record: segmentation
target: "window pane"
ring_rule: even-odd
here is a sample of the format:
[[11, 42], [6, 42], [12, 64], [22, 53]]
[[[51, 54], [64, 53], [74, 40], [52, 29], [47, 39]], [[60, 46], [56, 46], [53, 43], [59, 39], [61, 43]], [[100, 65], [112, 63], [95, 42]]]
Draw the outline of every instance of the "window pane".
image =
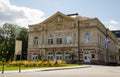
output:
[[57, 37], [57, 44], [62, 44], [62, 37], [63, 36], [59, 35]]
[[87, 59], [86, 55], [85, 57], [84, 55], [84, 59]]
[[53, 36], [50, 34], [48, 37], [48, 44], [53, 44]]
[[57, 44], [62, 44], [62, 38], [57, 38]]
[[95, 54], [92, 54], [92, 58], [95, 58]]
[[53, 39], [48, 39], [48, 44], [53, 44]]

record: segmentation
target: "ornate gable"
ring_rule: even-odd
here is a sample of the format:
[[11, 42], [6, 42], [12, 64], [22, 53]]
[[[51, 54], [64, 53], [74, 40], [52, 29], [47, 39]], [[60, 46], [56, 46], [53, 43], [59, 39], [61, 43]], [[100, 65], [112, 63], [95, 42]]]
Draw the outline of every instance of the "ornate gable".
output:
[[59, 23], [62, 22], [60, 23], [65, 22], [62, 20], [74, 20], [74, 18], [68, 16], [58, 11], [56, 14], [55, 12], [55, 14], [44, 21], [42, 22], [43, 24], [47, 23], [56, 22], [54, 23]]
[[47, 30], [62, 30], [66, 28], [67, 30], [69, 26], [70, 27], [72, 24], [73, 21], [74, 23], [75, 19], [71, 17], [70, 17], [59, 12], [57, 12], [57, 13], [47, 19], [40, 24], [46, 25]]
[[35, 27], [36, 25], [37, 29], [37, 30], [41, 31], [48, 30], [58, 30], [69, 29], [70, 27], [70, 25], [71, 27], [74, 21], [75, 23], [75, 18], [68, 16], [60, 12], [58, 12], [56, 13], [47, 19], [40, 23], [34, 25], [31, 27]]

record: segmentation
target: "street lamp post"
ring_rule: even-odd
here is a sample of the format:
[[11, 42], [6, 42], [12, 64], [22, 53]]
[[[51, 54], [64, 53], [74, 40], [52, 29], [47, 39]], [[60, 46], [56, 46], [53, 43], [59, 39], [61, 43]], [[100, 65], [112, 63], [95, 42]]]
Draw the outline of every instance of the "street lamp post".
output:
[[[21, 63], [19, 63], [19, 74], [21, 71]], [[22, 52], [20, 56], [20, 62], [22, 58]]]
[[3, 54], [3, 50], [2, 52], [2, 75], [4, 72], [4, 61]]
[[77, 16], [78, 21], [77, 19], [78, 24], [77, 22], [78, 26], [78, 64], [80, 64], [80, 27], [79, 14], [77, 13], [73, 14], [69, 14], [72, 15], [77, 15]]
[[[80, 21], [79, 21], [79, 17], [78, 17], [78, 63], [80, 64]], [[78, 15], [79, 16], [79, 15]]]
[[[7, 38], [9, 35], [5, 34], [3, 36], [5, 38], [4, 41], [5, 43], [4, 43], [4, 47], [6, 47], [4, 48], [4, 51], [1, 52], [2, 55], [2, 74], [4, 73], [4, 63], [6, 59], [6, 55], [9, 52], [7, 51]], [[5, 51], [5, 52], [4, 52]]]
[[108, 45], [109, 47], [108, 43], [109, 45], [108, 34], [108, 29], [106, 29], [106, 64], [109, 64], [109, 50]]
[[[3, 51], [1, 52], [2, 56], [2, 75], [4, 72], [4, 63], [6, 58], [4, 58], [4, 54], [6, 54], [9, 52], [4, 53]], [[6, 56], [7, 55], [5, 55], [5, 56]]]
[[80, 27], [79, 14], [77, 13], [73, 14], [66, 15], [69, 16], [77, 15], [78, 21], [77, 19], [78, 24], [77, 22], [78, 26], [78, 64], [80, 64]]

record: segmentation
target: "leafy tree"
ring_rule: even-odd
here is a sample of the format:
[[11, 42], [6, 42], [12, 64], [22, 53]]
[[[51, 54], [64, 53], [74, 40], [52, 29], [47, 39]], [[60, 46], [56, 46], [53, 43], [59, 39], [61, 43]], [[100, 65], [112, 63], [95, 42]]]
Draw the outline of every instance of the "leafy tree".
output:
[[20, 30], [18, 34], [17, 39], [22, 41], [22, 59], [27, 59], [27, 54], [28, 42], [28, 29], [26, 28], [20, 28]]
[[21, 54], [23, 54], [23, 58], [25, 59], [27, 58], [24, 58], [24, 55], [26, 55], [27, 49], [27, 41], [28, 37], [27, 30], [26, 28], [22, 28], [14, 24], [5, 23], [5, 25], [4, 23], [2, 27], [0, 27], [0, 61], [2, 57], [3, 58], [7, 59], [6, 60], [6, 61], [11, 60], [13, 60], [15, 51], [15, 41], [16, 39], [24, 41], [23, 42], [22, 49], [23, 53]]
[[13, 58], [15, 46], [15, 39], [16, 27], [17, 25], [5, 23], [0, 29], [0, 38], [1, 36], [0, 43], [0, 48], [1, 56], [7, 60], [7, 61], [11, 58]]

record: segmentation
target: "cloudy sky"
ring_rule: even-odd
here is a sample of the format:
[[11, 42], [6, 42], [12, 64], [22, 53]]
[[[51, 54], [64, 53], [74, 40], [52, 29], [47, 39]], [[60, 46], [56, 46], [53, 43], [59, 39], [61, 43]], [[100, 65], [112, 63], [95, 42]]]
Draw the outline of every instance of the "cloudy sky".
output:
[[28, 24], [33, 24], [38, 23], [49, 17], [58, 11], [62, 11], [60, 12], [67, 14], [76, 13], [80, 13], [78, 14], [82, 16], [93, 17], [91, 18], [95, 17], [99, 18], [102, 23], [108, 28], [112, 30], [120, 30], [120, 0], [0, 0], [0, 25], [4, 24], [5, 22], [17, 24], [21, 26], [28, 27]]

